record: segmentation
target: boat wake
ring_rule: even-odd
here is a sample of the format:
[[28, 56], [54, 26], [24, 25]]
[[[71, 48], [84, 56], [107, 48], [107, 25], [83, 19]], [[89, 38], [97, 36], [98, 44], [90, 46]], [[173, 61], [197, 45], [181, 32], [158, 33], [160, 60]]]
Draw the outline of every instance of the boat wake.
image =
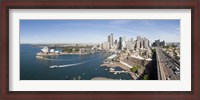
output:
[[86, 63], [87, 62], [81, 62], [79, 63], [72, 64], [60, 65], [52, 65], [48, 67], [50, 68], [58, 68], [67, 67], [79, 65]]
[[67, 67], [79, 65], [89, 62], [93, 61], [102, 57], [96, 57], [96, 58], [82, 62], [78, 63], [71, 64], [61, 65], [52, 65], [48, 67], [50, 68], [58, 68]]

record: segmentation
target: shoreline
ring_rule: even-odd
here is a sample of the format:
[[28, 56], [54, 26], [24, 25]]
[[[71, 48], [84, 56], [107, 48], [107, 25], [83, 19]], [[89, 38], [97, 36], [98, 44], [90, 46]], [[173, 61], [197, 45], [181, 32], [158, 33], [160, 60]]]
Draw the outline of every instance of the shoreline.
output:
[[129, 67], [122, 64], [118, 62], [115, 62], [111, 64], [110, 63], [106, 63], [105, 65], [105, 63], [100, 65], [103, 67], [109, 67], [107, 68], [117, 67], [115, 66], [119, 67], [128, 72], [128, 73], [132, 78], [134, 80], [138, 79], [137, 78], [134, 72], [131, 72]]
[[69, 53], [65, 52], [55, 53], [47, 53], [49, 54], [40, 52], [35, 55], [37, 56], [53, 56], [66, 55], [86, 55], [91, 53], [79, 54], [81, 53]]
[[115, 80], [115, 79], [103, 77], [95, 77], [90, 80]]

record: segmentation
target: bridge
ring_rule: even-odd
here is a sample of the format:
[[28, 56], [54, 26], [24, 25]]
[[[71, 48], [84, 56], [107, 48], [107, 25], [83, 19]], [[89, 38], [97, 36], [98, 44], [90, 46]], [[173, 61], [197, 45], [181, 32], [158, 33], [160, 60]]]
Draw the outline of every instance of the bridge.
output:
[[159, 52], [159, 48], [156, 48], [156, 55], [157, 65], [158, 79], [159, 80], [166, 80], [167, 78], [164, 71], [164, 67], [162, 66], [160, 57]]
[[175, 72], [174, 68], [176, 67], [180, 68], [180, 62], [179, 62], [175, 60], [170, 56], [159, 48], [156, 48], [156, 54], [157, 66], [158, 80], [168, 80], [166, 79], [175, 80], [179, 80], [180, 78], [180, 74], [175, 73]]

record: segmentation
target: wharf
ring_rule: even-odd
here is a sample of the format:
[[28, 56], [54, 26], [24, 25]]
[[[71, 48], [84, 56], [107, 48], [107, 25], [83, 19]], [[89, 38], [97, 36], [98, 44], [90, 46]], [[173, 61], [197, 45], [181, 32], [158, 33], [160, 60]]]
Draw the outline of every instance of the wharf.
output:
[[[130, 75], [133, 79], [137, 79], [137, 78], [134, 72], [131, 72], [129, 67], [122, 64], [118, 62], [113, 62], [115, 63], [105, 63], [100, 66], [111, 67], [109, 68], [113, 67], [117, 67], [116, 66], [121, 68], [125, 70], [123, 73], [129, 73]], [[117, 71], [117, 73], [118, 73], [118, 72]]]
[[35, 55], [40, 56], [51, 56], [64, 55], [76, 54], [80, 54], [81, 55], [80, 53], [67, 53], [63, 52], [57, 53], [44, 53], [40, 52]]
[[40, 56], [52, 56], [65, 55], [86, 55], [90, 53], [81, 53], [83, 54], [77, 53], [69, 53], [65, 52], [53, 53], [46, 53], [40, 52], [35, 55]]

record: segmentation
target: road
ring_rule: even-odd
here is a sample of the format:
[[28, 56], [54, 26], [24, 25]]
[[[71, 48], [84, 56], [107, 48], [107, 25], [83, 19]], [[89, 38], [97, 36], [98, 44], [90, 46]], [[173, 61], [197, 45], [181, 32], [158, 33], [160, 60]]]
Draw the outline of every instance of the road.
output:
[[[179, 67], [179, 63], [178, 65], [177, 62], [165, 53], [164, 52], [164, 51], [159, 48], [157, 50], [157, 54], [159, 55], [159, 59], [161, 67], [163, 68], [164, 72], [166, 78], [172, 80], [180, 80], [180, 73], [175, 73], [175, 70], [176, 72], [180, 72], [180, 65]], [[179, 71], [177, 71], [178, 70], [174, 67], [177, 67], [179, 70]]]

